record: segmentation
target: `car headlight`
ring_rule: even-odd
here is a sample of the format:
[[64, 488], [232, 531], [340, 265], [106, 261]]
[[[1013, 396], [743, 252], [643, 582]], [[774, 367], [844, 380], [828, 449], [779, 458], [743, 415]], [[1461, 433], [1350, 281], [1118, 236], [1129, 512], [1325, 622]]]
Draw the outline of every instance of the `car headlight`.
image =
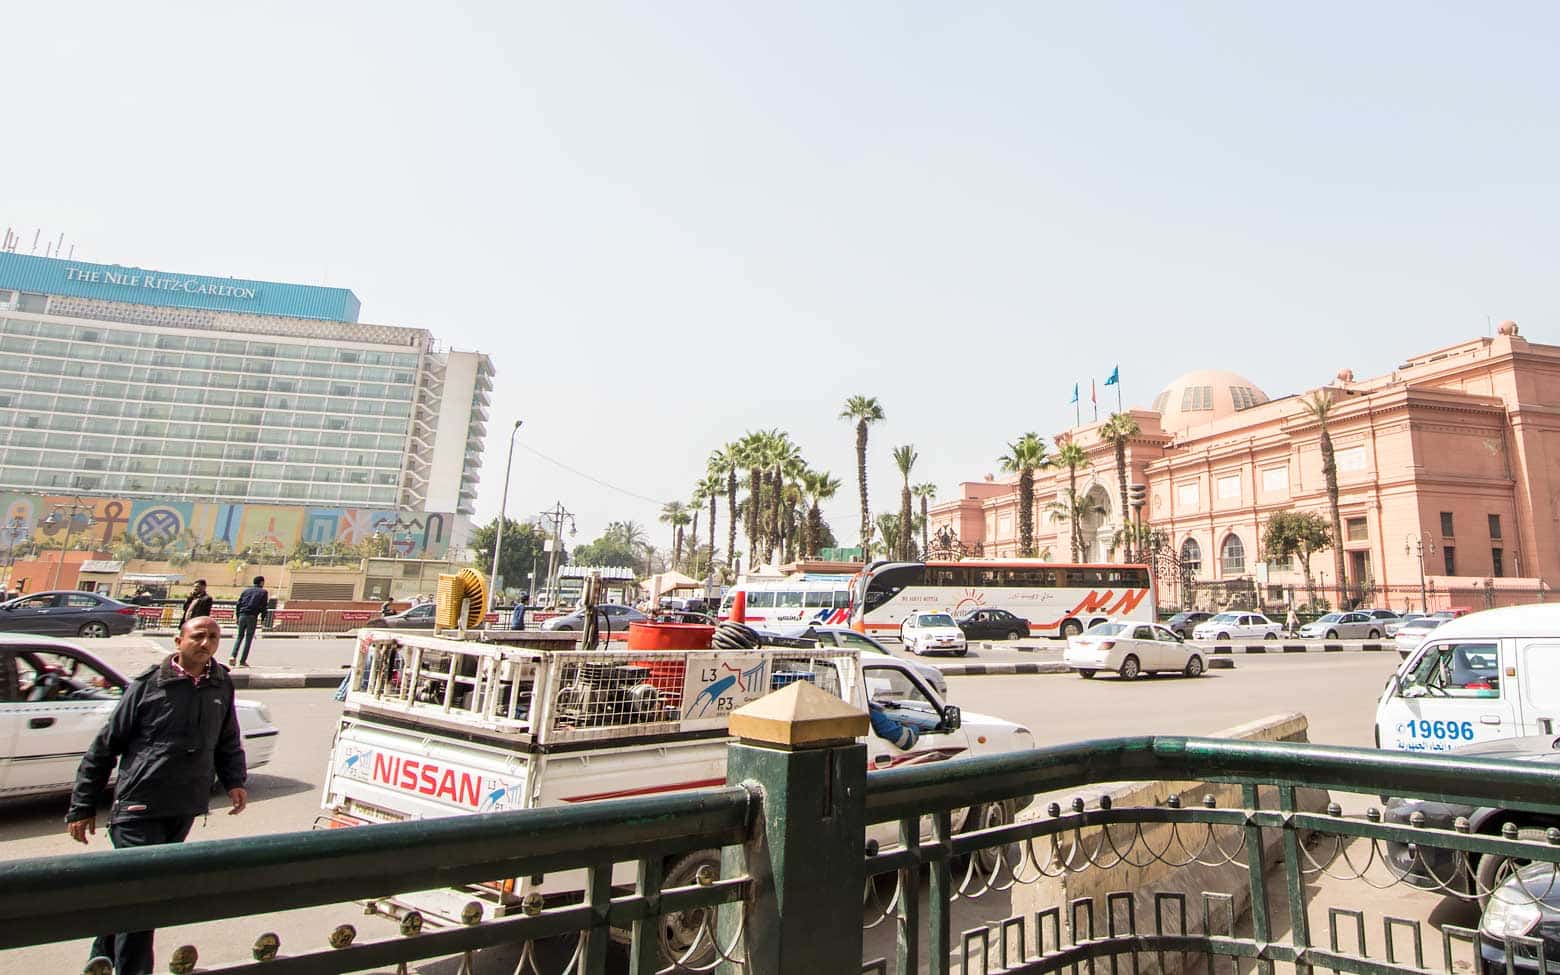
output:
[[1481, 920], [1480, 928], [1483, 933], [1498, 939], [1527, 935], [1537, 928], [1542, 917], [1542, 909], [1536, 897], [1528, 891], [1516, 876], [1493, 892]]

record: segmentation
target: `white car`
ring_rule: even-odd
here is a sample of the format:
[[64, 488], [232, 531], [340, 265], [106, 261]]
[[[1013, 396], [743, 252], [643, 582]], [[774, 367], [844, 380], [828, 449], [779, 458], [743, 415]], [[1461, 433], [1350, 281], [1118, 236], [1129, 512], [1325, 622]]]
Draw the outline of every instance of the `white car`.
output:
[[1415, 612], [1403, 613], [1396, 620], [1384, 620], [1383, 635], [1389, 638], [1395, 637], [1402, 626], [1419, 619], [1423, 618], [1426, 614]]
[[1283, 632], [1283, 625], [1270, 619], [1261, 613], [1239, 611], [1220, 613], [1195, 627], [1192, 639], [1199, 640], [1263, 639], [1276, 641]]
[[938, 612], [917, 612], [910, 615], [901, 623], [900, 632], [901, 643], [908, 650], [918, 655], [937, 652], [951, 653], [963, 657], [967, 652], [967, 638], [950, 614]]
[[[105, 662], [74, 644], [44, 636], [0, 633], [0, 798], [69, 791], [73, 786], [80, 760], [130, 682]], [[240, 699], [236, 705], [249, 770], [269, 763], [275, 748], [277, 731], [264, 704]]]
[[1366, 613], [1366, 612], [1329, 613], [1299, 628], [1299, 636], [1309, 639], [1378, 639], [1382, 636], [1383, 622]]
[[1146, 672], [1179, 672], [1188, 677], [1199, 677], [1207, 667], [1201, 651], [1184, 643], [1173, 631], [1163, 625], [1125, 621], [1107, 621], [1095, 625], [1082, 634], [1069, 637], [1062, 661], [1084, 678], [1090, 678], [1100, 670], [1115, 671], [1123, 680], [1132, 680]]
[[1459, 613], [1451, 611], [1441, 611], [1407, 622], [1400, 626], [1394, 636], [1395, 646], [1401, 657], [1405, 658], [1418, 648], [1430, 633], [1444, 623], [1458, 617]]
[[[873, 638], [846, 627], [813, 625], [786, 628], [775, 635], [816, 639], [825, 647], [834, 646], [859, 651], [865, 660], [868, 656], [882, 657], [892, 655], [889, 650]], [[937, 666], [927, 663], [911, 662], [910, 664], [943, 700], [947, 701], [949, 696], [946, 678]]]

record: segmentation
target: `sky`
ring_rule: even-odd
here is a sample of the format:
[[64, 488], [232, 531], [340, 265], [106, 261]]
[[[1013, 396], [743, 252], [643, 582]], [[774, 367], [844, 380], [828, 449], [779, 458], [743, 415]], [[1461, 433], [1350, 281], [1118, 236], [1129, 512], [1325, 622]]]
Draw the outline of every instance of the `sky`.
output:
[[845, 486], [825, 512], [844, 544], [856, 541], [854, 432], [837, 414], [850, 394], [877, 396], [888, 418], [873, 428], [869, 464], [875, 510], [897, 510], [896, 444], [918, 448], [913, 481], [937, 483], [940, 498], [992, 471], [1007, 442], [1032, 429], [1048, 439], [1072, 424], [1071, 392], [1119, 368], [1126, 405], [1144, 406], [1179, 374], [1204, 367], [1238, 371], [1273, 397], [1323, 385], [1343, 366], [1365, 378], [1514, 318], [1528, 338], [1553, 343], [1560, 293], [1554, 288], [1559, 7], [1535, 3], [1065, 4], [614, 2], [14, 4], [7, 8], [0, 225], [73, 243], [79, 260], [352, 288], [363, 303], [362, 321], [429, 328], [446, 347], [489, 352], [498, 371], [477, 516], [498, 514], [509, 428], [521, 418], [507, 511], [524, 518], [562, 501], [586, 542], [612, 520], [638, 520], [667, 548], [658, 502], [688, 497], [711, 451], [753, 429], [781, 428]]

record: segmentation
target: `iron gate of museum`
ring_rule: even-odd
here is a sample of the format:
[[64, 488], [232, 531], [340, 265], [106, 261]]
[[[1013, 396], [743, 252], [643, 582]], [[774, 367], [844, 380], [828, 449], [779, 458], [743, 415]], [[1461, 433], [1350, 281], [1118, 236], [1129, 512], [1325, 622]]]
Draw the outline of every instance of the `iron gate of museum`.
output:
[[[22, 971], [26, 947], [119, 930], [239, 917], [259, 935], [270, 912], [515, 876], [579, 869], [584, 877], [574, 901], [528, 903], [510, 916], [434, 930], [408, 915], [398, 936], [364, 941], [344, 922], [313, 946], [278, 945], [273, 935], [256, 939], [253, 960], [198, 969], [194, 946], [179, 949], [169, 970], [271, 973], [380, 971], [422, 958], [455, 957], [462, 972], [485, 970], [483, 950], [507, 944], [505, 971], [595, 974], [607, 970], [612, 930], [628, 943], [626, 968], [635, 975], [685, 970], [821, 975], [852, 972], [1050, 971], [1140, 972], [1202, 962], [1221, 971], [1313, 967], [1356, 973], [1546, 970], [1543, 940], [1444, 924], [1431, 945], [1419, 924], [1402, 917], [1368, 918], [1380, 888], [1408, 883], [1434, 888], [1421, 896], [1476, 899], [1492, 879], [1476, 857], [1560, 862], [1560, 830], [1530, 827], [1560, 820], [1560, 775], [1543, 765], [1281, 743], [1160, 736], [1111, 739], [865, 774], [865, 747], [849, 741], [789, 749], [749, 741], [733, 744], [727, 786], [653, 798], [20, 861], [0, 864], [0, 947], [24, 952], [0, 957], [0, 967]], [[1490, 833], [1471, 832], [1465, 819], [1444, 830], [1419, 818], [1392, 824], [1375, 808], [1380, 794], [1508, 809]], [[1124, 782], [1176, 783], [1158, 804], [1047, 802], [1046, 794]], [[662, 890], [662, 867], [678, 853], [722, 847], [722, 870], [704, 869], [685, 886]], [[671, 916], [698, 933], [685, 965], [662, 960], [658, 935]], [[1022, 892], [1098, 875], [1100, 895], [1047, 903]], [[1525, 917], [1549, 890], [1554, 870], [1539, 865], [1519, 874], [1533, 890], [1512, 907]], [[1204, 893], [1176, 884], [1181, 872], [1222, 870], [1240, 882]], [[897, 826], [898, 844], [868, 839], [871, 823]], [[637, 881], [613, 884], [613, 863], [637, 863]], [[1350, 903], [1327, 906], [1318, 891], [1345, 885]], [[1195, 783], [1212, 783], [1207, 801], [1176, 802]], [[863, 957], [864, 932], [887, 946], [881, 957]], [[1015, 804], [1042, 796], [1023, 818], [1009, 816]], [[979, 918], [955, 939], [954, 916]], [[538, 946], [561, 947], [552, 966]], [[1344, 792], [1362, 813], [1343, 815]]]

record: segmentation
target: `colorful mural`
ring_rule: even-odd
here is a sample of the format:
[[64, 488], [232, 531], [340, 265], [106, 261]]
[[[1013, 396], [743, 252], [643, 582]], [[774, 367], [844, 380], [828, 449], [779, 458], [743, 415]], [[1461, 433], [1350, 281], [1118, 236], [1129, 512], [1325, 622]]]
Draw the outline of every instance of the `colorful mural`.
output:
[[[76, 537], [84, 533], [106, 551], [126, 535], [149, 547], [178, 551], [192, 545], [223, 541], [236, 551], [267, 542], [289, 552], [300, 542], [356, 545], [379, 533], [386, 534], [400, 558], [442, 558], [447, 555], [453, 516], [445, 513], [399, 512], [377, 509], [328, 508], [9, 494], [0, 496], [0, 545], [9, 545], [33, 539], [56, 546], [67, 529]], [[67, 515], [74, 504], [77, 513]]]

